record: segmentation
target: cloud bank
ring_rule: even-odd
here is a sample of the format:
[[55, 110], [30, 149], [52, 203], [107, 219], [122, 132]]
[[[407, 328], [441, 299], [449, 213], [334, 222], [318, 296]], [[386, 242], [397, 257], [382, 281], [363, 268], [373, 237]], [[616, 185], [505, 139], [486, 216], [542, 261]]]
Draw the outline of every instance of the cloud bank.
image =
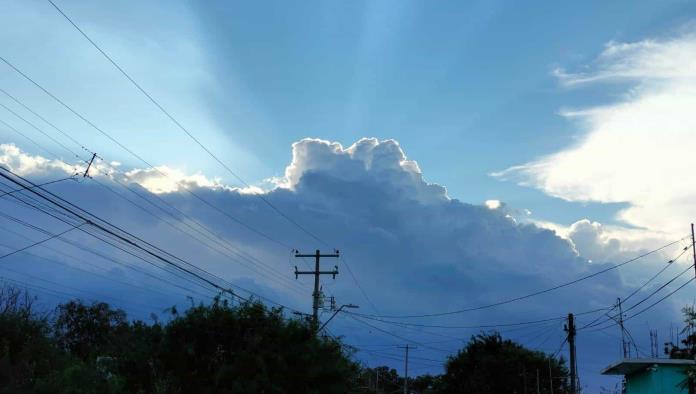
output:
[[[415, 314], [454, 310], [495, 302], [566, 282], [601, 269], [623, 257], [620, 242], [605, 234], [601, 225], [587, 221], [577, 222], [562, 238], [554, 231], [514, 219], [514, 212], [499, 200], [473, 205], [448, 197], [444, 186], [428, 183], [416, 162], [409, 159], [396, 141], [365, 138], [348, 147], [328, 141], [307, 138], [292, 145], [292, 161], [274, 188], [261, 191], [263, 197], [328, 244], [322, 245], [284, 220], [256, 196], [202, 176], [177, 173], [178, 182], [164, 181], [158, 171], [131, 168], [122, 182], [138, 192], [150, 191], [188, 216], [181, 221], [201, 225], [253, 260], [236, 259], [207, 247], [174, 228], [181, 225], [168, 217], [170, 225], [90, 181], [50, 185], [51, 190], [228, 280], [299, 309], [309, 311], [311, 282], [292, 278], [293, 265], [303, 266], [284, 245], [307, 251], [334, 247], [342, 251], [345, 260], [323, 262], [326, 268], [338, 263], [340, 273], [337, 280], [323, 279], [324, 293], [336, 296], [338, 303], [359, 303], [363, 313]], [[605, 307], [634, 288], [616, 270], [587, 281], [524, 301], [462, 315], [418, 320], [425, 324], [470, 325], [532, 320]], [[108, 293], [131, 294], [110, 281], [66, 273], [60, 266], [41, 266], [32, 255], [22, 254], [10, 260], [9, 268], [34, 275], [40, 274], [73, 287]], [[38, 182], [71, 173], [72, 166], [28, 155], [10, 144], [3, 147], [0, 162]], [[479, 329], [421, 329], [386, 326], [373, 321], [384, 330], [422, 342], [438, 342], [440, 351], [424, 348], [423, 353], [441, 359]], [[342, 315], [331, 323], [332, 332], [355, 344], [395, 344], [403, 342]], [[505, 332], [509, 336], [551, 353], [557, 349], [562, 333], [559, 320], [546, 326], [536, 326]], [[174, 291], [105, 261], [98, 262], [111, 276], [164, 292]], [[585, 357], [599, 364], [611, 361], [615, 356], [598, 351], [607, 345], [606, 337], [587, 335]], [[18, 208], [5, 198], [2, 207], [33, 222], [49, 225], [34, 212]], [[113, 182], [116, 175], [105, 170], [94, 176], [115, 191], [140, 201]], [[34, 252], [86, 270], [93, 269], [39, 247]], [[643, 274], [659, 267], [664, 254], [640, 263]], [[675, 320], [679, 302], [659, 311], [662, 321]], [[72, 239], [112, 252], [93, 240], [71, 234]], [[217, 212], [185, 192], [191, 191], [222, 210]], [[168, 299], [151, 295], [147, 299], [165, 306]], [[14, 228], [3, 219], [2, 228]], [[386, 361], [366, 356], [368, 360]], [[281, 245], [268, 240], [281, 240]]]

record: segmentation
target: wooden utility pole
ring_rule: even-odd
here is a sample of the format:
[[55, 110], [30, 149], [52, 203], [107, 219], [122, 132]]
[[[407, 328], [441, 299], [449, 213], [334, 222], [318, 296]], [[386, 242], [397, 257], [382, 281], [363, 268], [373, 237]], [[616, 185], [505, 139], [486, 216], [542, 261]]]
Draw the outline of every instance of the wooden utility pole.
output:
[[551, 358], [549, 358], [549, 380], [550, 394], [553, 394], [553, 377], [551, 363]]
[[622, 355], [624, 359], [630, 358], [630, 343], [626, 341], [625, 334], [625, 330], [623, 320], [622, 303], [620, 298], [617, 298], [617, 304], [619, 312], [618, 319], [619, 326], [621, 331], [622, 349]]
[[318, 312], [320, 305], [320, 300], [321, 296], [320, 291], [320, 275], [332, 275], [334, 280], [338, 272], [338, 268], [336, 265], [333, 271], [320, 271], [320, 259], [323, 257], [328, 257], [339, 258], [339, 252], [337, 251], [331, 254], [321, 254], [320, 250], [316, 250], [314, 254], [301, 254], [297, 251], [295, 251], [295, 258], [314, 257], [315, 259], [315, 269], [312, 271], [298, 271], [297, 266], [295, 266], [295, 272], [296, 280], [301, 275], [314, 275], [314, 290], [312, 295], [313, 299], [313, 307], [312, 322], [314, 331], [317, 332], [319, 325]]
[[89, 171], [92, 165], [94, 160], [96, 157], [96, 153], [93, 153], [93, 154], [89, 162], [83, 175], [83, 179], [85, 177], [90, 177], [91, 179], [91, 176], [89, 176]]
[[403, 347], [398, 347], [405, 349], [405, 364], [404, 383], [403, 390], [404, 394], [408, 394], [408, 365], [409, 353], [409, 349], [416, 349], [416, 347], [413, 347], [407, 344], [407, 345]]
[[574, 317], [572, 313], [568, 313], [568, 322], [565, 330], [567, 333], [567, 339], [569, 344], [570, 362], [570, 378], [571, 394], [577, 394], [576, 365], [576, 355], [575, 342], [576, 330], [574, 322]]
[[694, 235], [694, 225], [695, 224], [691, 223], [691, 231], [692, 245], [693, 259], [694, 263], [695, 277], [696, 275], [696, 238]]
[[528, 394], [527, 387], [527, 379], [526, 370], [526, 366], [527, 365], [523, 364], [523, 390], [524, 394]]

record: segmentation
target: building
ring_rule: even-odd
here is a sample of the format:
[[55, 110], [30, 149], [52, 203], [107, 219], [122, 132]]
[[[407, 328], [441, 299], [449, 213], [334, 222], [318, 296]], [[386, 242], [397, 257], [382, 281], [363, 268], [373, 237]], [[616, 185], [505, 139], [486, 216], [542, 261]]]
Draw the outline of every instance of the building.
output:
[[601, 372], [605, 375], [623, 375], [625, 378], [625, 384], [626, 394], [688, 394], [688, 389], [681, 389], [681, 384], [686, 378], [685, 372], [688, 366], [696, 365], [696, 361], [692, 360], [678, 359], [662, 359], [653, 358], [649, 359], [625, 359], [617, 362], [611, 365]]

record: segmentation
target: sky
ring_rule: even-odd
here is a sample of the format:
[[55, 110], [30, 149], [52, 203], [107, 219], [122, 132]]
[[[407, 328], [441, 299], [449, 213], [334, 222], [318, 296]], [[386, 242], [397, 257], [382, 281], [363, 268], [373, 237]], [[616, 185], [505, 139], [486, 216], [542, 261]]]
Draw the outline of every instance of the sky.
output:
[[[382, 1], [376, 2], [141, 2], [91, 3], [58, 0], [56, 4], [232, 171], [226, 170], [161, 113], [46, 1], [3, 1], [0, 55], [99, 128], [91, 127], [2, 62], [0, 66], [0, 88], [69, 135], [77, 144], [0, 91], [0, 163], [29, 179], [46, 182], [82, 169], [93, 151], [99, 154], [92, 179], [54, 184], [46, 187], [168, 250], [176, 252], [235, 284], [308, 312], [310, 281], [294, 279], [292, 249], [338, 248], [342, 253], [337, 280], [324, 278], [326, 290], [342, 302], [361, 304], [361, 314], [408, 315], [457, 310], [514, 297], [573, 280], [686, 236], [695, 213], [696, 184], [691, 179], [696, 121], [691, 110], [696, 102], [696, 5], [688, 1], [547, 3]], [[109, 297], [141, 318], [155, 305], [164, 306], [178, 290], [108, 261], [90, 261], [81, 249], [69, 257], [45, 248], [71, 249], [57, 240], [8, 259], [6, 278], [32, 282], [30, 275], [78, 290]], [[639, 287], [689, 243], [684, 240], [639, 261], [560, 290], [498, 308], [408, 321], [418, 324], [461, 326], [535, 320], [605, 307]], [[332, 321], [331, 332], [364, 349], [356, 356], [367, 363], [384, 362], [401, 369], [395, 335], [423, 343], [421, 371], [439, 372], [431, 361], [454, 351], [476, 330], [404, 327], [347, 316]], [[617, 383], [597, 373], [619, 356], [618, 329], [593, 332], [579, 339], [580, 375], [592, 390]], [[679, 326], [679, 309], [694, 298], [689, 286], [628, 325], [640, 346], [647, 350], [648, 327], [659, 329], [661, 341]], [[564, 336], [560, 320], [506, 333], [528, 346], [555, 353]], [[2, 212], [58, 231], [61, 225], [4, 197]], [[647, 295], [690, 265], [685, 256], [634, 296]], [[4, 218], [2, 229], [20, 231], [9, 248], [40, 236]], [[74, 241], [136, 264], [86, 235], [70, 233]], [[161, 286], [148, 302], [136, 304], [125, 288]], [[190, 239], [191, 224], [217, 241]], [[154, 204], [170, 204], [180, 211], [169, 217]], [[146, 205], [153, 215], [114, 192]]]

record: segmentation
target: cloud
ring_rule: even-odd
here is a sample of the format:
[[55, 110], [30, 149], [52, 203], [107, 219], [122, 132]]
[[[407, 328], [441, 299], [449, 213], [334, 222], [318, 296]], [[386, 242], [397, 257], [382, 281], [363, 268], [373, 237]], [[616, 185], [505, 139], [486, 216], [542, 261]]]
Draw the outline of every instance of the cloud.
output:
[[[249, 195], [200, 175], [177, 174], [197, 195], [224, 211], [215, 211], [172, 184], [164, 182], [151, 172], [135, 169], [127, 171], [131, 189], [158, 192], [160, 198], [188, 215], [184, 222], [202, 226], [243, 254], [255, 257], [249, 261], [224, 255], [193, 240], [194, 232], [183, 233], [90, 182], [50, 185], [57, 193], [161, 247], [231, 281], [306, 312], [310, 306], [311, 280], [291, 278], [294, 264], [302, 267], [303, 261], [293, 258], [287, 245], [305, 251], [335, 247], [342, 251], [343, 261], [322, 260], [323, 267], [340, 266], [337, 279], [322, 278], [324, 293], [336, 296], [337, 302], [361, 304], [360, 312], [373, 313], [372, 302], [385, 314], [413, 314], [455, 310], [494, 302], [557, 285], [604, 268], [616, 262], [618, 245], [599, 223], [581, 222], [569, 228], [566, 239], [550, 229], [514, 219], [504, 202], [475, 205], [448, 198], [444, 187], [426, 181], [416, 162], [409, 160], [395, 140], [362, 139], [346, 148], [337, 143], [306, 138], [292, 145], [293, 157], [277, 187], [263, 191], [264, 199], [322, 240], [326, 246], [291, 225], [255, 195]], [[461, 315], [418, 320], [424, 324], [464, 325], [531, 320], [604, 307], [633, 289], [616, 270], [587, 281], [524, 301]], [[444, 341], [438, 346], [452, 352], [477, 329], [440, 329], [418, 330], [375, 324], [382, 328], [420, 342]], [[399, 342], [342, 315], [331, 322], [331, 331], [356, 344], [394, 343]], [[115, 284], [42, 266], [41, 274], [76, 288], [87, 287], [95, 291], [130, 294]], [[9, 268], [37, 273], [36, 260], [25, 254], [8, 259]], [[165, 292], [172, 290], [125, 270], [117, 277]], [[39, 216], [26, 209], [20, 211], [8, 201], [0, 200], [3, 208], [14, 207], [14, 214], [39, 222]], [[609, 363], [613, 356], [588, 350], [584, 356], [600, 364]], [[70, 235], [80, 242], [123, 256], [78, 233]], [[659, 311], [663, 320], [675, 319], [679, 303]], [[607, 338], [586, 339], [587, 350], [606, 347]], [[33, 179], [49, 179], [52, 175], [37, 167], [25, 174]], [[524, 337], [539, 326], [522, 331], [503, 332], [532, 346]], [[656, 256], [653, 260], [641, 261], [643, 276], [665, 256]], [[119, 193], [130, 195], [103, 174], [96, 177]], [[556, 351], [560, 340], [537, 345], [548, 352]], [[541, 328], [555, 335], [563, 335], [559, 326]], [[423, 348], [424, 355], [441, 358], [443, 353]], [[152, 297], [152, 302], [167, 302], [166, 298]], [[98, 261], [107, 269], [114, 264]], [[368, 294], [370, 301], [364, 298], [360, 287]], [[49, 253], [39, 247], [34, 253]], [[67, 264], [77, 264], [69, 259], [62, 259]], [[64, 165], [55, 170], [64, 173]]]
[[165, 166], [158, 166], [158, 167], [147, 169], [135, 169], [125, 173], [125, 179], [127, 182], [136, 183], [151, 192], [157, 194], [177, 192], [181, 192], [189, 188], [198, 188], [202, 187], [215, 189], [223, 187], [218, 180], [212, 180], [199, 173], [192, 175], [187, 175], [182, 171]]
[[421, 171], [416, 162], [407, 159], [397, 141], [393, 140], [378, 141], [374, 138], [363, 138], [347, 148], [338, 143], [315, 139], [304, 139], [293, 144], [292, 154], [292, 161], [286, 169], [284, 178], [277, 180], [279, 186], [295, 190], [303, 176], [311, 176], [313, 172], [331, 173], [331, 177], [345, 181], [353, 181], [368, 180], [387, 183], [401, 191], [402, 196], [423, 203], [439, 202], [448, 200], [446, 189], [442, 186], [425, 182]]
[[73, 174], [79, 171], [80, 166], [73, 166], [58, 160], [51, 160], [38, 156], [33, 156], [21, 151], [15, 144], [0, 144], [0, 164], [9, 168], [21, 175], [39, 175], [60, 172], [67, 174]]
[[618, 219], [632, 226], [671, 236], [685, 234], [690, 218], [696, 217], [696, 184], [691, 173], [696, 163], [692, 148], [696, 143], [696, 117], [693, 110], [696, 106], [696, 34], [691, 33], [661, 40], [648, 40], [631, 43], [610, 42], [586, 72], [578, 73], [555, 72], [562, 84], [577, 87], [592, 84], [619, 82], [628, 84], [627, 90], [620, 100], [610, 104], [573, 110], [563, 110], [561, 115], [580, 124], [586, 132], [577, 144], [529, 163], [513, 167], [493, 175], [540, 189], [551, 195], [571, 201], [608, 203], [615, 202], [629, 203], [628, 207], [619, 212]]

